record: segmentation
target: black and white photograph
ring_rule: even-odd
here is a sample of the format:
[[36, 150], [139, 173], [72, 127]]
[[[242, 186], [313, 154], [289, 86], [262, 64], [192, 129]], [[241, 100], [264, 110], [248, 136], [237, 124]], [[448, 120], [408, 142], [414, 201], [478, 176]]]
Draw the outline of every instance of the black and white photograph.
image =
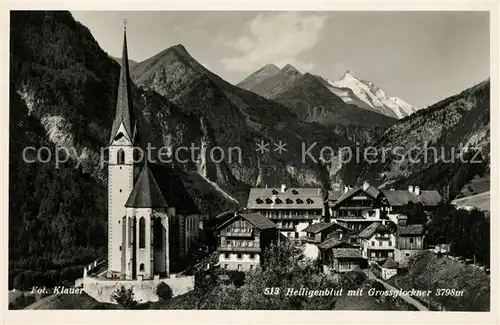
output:
[[336, 311], [491, 312], [493, 256], [498, 248], [492, 246], [490, 192], [493, 163], [490, 152], [490, 76], [491, 67], [490, 11], [441, 11], [189, 10], [100, 10], [11, 10], [9, 26], [8, 189], [8, 310], [143, 310], [332, 311]]

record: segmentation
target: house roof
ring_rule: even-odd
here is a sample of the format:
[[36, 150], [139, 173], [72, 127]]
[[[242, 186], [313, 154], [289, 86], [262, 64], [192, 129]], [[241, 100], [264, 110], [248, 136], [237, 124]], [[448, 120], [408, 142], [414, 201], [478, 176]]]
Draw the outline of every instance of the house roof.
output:
[[328, 238], [323, 242], [317, 245], [319, 249], [326, 250], [339, 246], [344, 245], [349, 245], [349, 246], [351, 245], [343, 241], [341, 241], [335, 238]]
[[168, 206], [166, 201], [157, 183], [153, 174], [149, 168], [147, 163], [145, 164], [127, 201], [126, 202], [125, 207], [144, 208], [167, 208]]
[[368, 238], [372, 237], [376, 232], [380, 232], [387, 231], [388, 229], [386, 226], [379, 222], [374, 222], [364, 229], [359, 233], [359, 237], [367, 239]]
[[411, 202], [416, 203], [420, 203], [426, 206], [437, 206], [441, 203], [442, 199], [441, 195], [437, 191], [433, 190], [421, 190], [419, 195], [417, 195], [413, 192], [409, 192], [408, 190], [383, 190], [382, 192], [391, 206], [403, 206], [407, 205]]
[[237, 219], [242, 218], [246, 220], [251, 224], [257, 228], [262, 230], [267, 229], [273, 228], [277, 228], [276, 224], [259, 213], [251, 212], [235, 212], [233, 217], [228, 220], [217, 227], [217, 229], [221, 229], [226, 227], [231, 224]]
[[321, 188], [287, 188], [283, 193], [280, 188], [251, 188], [247, 204], [247, 209], [323, 209], [324, 205], [324, 199], [321, 192]]
[[382, 265], [381, 267], [383, 268], [390, 269], [397, 269], [398, 267], [398, 263], [394, 261], [395, 260], [391, 257], [388, 257]]
[[340, 197], [335, 203], [335, 205], [337, 205], [352, 197], [356, 194], [360, 192], [364, 193], [369, 196], [373, 198], [376, 198], [381, 193], [377, 188], [372, 185], [367, 185], [369, 186], [365, 188], [362, 186], [356, 187], [349, 190]]
[[332, 222], [328, 223], [324, 222], [320, 222], [318, 223], [314, 223], [311, 225], [310, 225], [303, 230], [302, 229], [303, 232], [314, 233], [316, 234], [333, 226], [336, 225], [336, 224]]
[[424, 233], [424, 226], [421, 224], [412, 224], [414, 225], [410, 225], [402, 227], [398, 227], [397, 230], [399, 235], [423, 235]]
[[334, 248], [333, 251], [333, 257], [336, 258], [362, 258], [362, 253], [360, 249], [358, 248]]

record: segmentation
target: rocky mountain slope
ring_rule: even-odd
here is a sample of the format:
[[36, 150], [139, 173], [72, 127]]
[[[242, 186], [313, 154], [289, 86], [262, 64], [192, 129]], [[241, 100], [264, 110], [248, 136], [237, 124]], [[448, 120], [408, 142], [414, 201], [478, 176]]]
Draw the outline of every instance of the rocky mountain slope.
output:
[[[383, 133], [371, 146], [376, 149], [378, 162], [372, 163], [365, 161], [358, 164], [354, 163], [344, 166], [340, 173], [343, 180], [348, 183], [360, 183], [364, 179], [374, 180], [379, 184], [388, 184], [392, 182], [395, 186], [412, 183], [423, 188], [435, 188], [439, 190], [447, 189], [451, 195], [457, 195], [462, 191], [462, 187], [479, 177], [489, 179], [490, 145], [490, 83], [489, 79], [456, 95], [445, 99], [425, 109], [419, 111], [399, 121]], [[383, 150], [387, 151], [385, 159], [381, 159]], [[352, 177], [354, 170], [358, 171], [358, 177]]]
[[393, 124], [396, 119], [380, 114], [366, 105], [350, 105], [355, 103], [347, 103], [331, 90], [332, 86], [325, 80], [320, 77], [307, 73], [303, 74], [289, 64], [278, 71], [276, 66], [268, 64], [239, 83], [238, 86], [280, 103], [288, 107], [302, 120], [328, 125], [330, 124], [353, 125], [384, 128]]
[[[161, 52], [149, 59], [137, 64], [131, 72], [131, 77], [137, 85], [155, 92], [169, 99], [186, 113], [206, 116], [207, 123], [212, 127], [216, 146], [221, 147], [225, 153], [236, 146], [241, 150], [243, 160], [240, 162], [227, 160], [213, 166], [214, 173], [206, 175], [213, 181], [226, 188], [234, 183], [233, 178], [251, 186], [276, 186], [282, 183], [298, 186], [329, 186], [329, 174], [334, 173], [338, 168], [319, 164], [312, 160], [302, 160], [302, 142], [307, 146], [315, 141], [319, 144], [314, 150], [316, 156], [321, 147], [327, 145], [337, 147], [351, 144], [355, 141], [364, 142], [369, 141], [384, 130], [379, 126], [342, 125], [342, 123], [320, 124], [315, 121], [304, 120], [297, 112], [284, 105], [228, 83], [197, 62], [182, 45], [176, 45]], [[278, 71], [270, 65], [256, 72], [256, 79], [276, 73], [275, 77], [283, 78], [292, 76], [298, 73], [290, 66]], [[263, 154], [256, 152], [256, 144], [261, 141], [269, 144], [270, 151]], [[273, 143], [286, 142], [286, 152], [276, 153]]]
[[[384, 91], [371, 82], [362, 80], [355, 77], [349, 69], [340, 80], [332, 81], [317, 75], [315, 76], [323, 86], [332, 92], [335, 96], [340, 98], [344, 103], [354, 105], [369, 111], [378, 113], [389, 117], [398, 119], [412, 114], [416, 109], [401, 99], [396, 97], [390, 97], [386, 95]], [[298, 81], [303, 75], [291, 65], [287, 65], [281, 69], [272, 64], [268, 64], [263, 67], [240, 82], [237, 86], [256, 93], [270, 99], [279, 99], [282, 92]]]

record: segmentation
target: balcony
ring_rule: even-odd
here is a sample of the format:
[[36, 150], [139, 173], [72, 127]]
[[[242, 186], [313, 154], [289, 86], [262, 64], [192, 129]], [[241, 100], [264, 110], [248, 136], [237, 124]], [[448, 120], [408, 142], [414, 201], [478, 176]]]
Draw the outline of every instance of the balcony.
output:
[[262, 248], [258, 247], [245, 247], [237, 246], [225, 245], [217, 248], [217, 251], [222, 252], [247, 252], [251, 253], [260, 252]]
[[253, 229], [229, 229], [221, 232], [221, 236], [230, 237], [249, 238], [253, 237]]

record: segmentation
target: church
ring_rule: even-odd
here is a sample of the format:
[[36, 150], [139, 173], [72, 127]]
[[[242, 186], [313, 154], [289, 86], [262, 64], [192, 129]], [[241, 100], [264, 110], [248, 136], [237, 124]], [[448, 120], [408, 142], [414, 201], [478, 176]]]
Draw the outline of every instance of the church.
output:
[[172, 167], [155, 164], [145, 161], [138, 161], [135, 149], [141, 147], [138, 122], [134, 113], [129, 70], [126, 33], [125, 27], [124, 34], [122, 59], [116, 105], [116, 113], [111, 132], [108, 149], [109, 156], [108, 161], [108, 269], [106, 274], [108, 278], [131, 280], [144, 280], [162, 277], [169, 277], [182, 260], [190, 252], [191, 246], [199, 236], [199, 211], [183, 190], [182, 185]]

